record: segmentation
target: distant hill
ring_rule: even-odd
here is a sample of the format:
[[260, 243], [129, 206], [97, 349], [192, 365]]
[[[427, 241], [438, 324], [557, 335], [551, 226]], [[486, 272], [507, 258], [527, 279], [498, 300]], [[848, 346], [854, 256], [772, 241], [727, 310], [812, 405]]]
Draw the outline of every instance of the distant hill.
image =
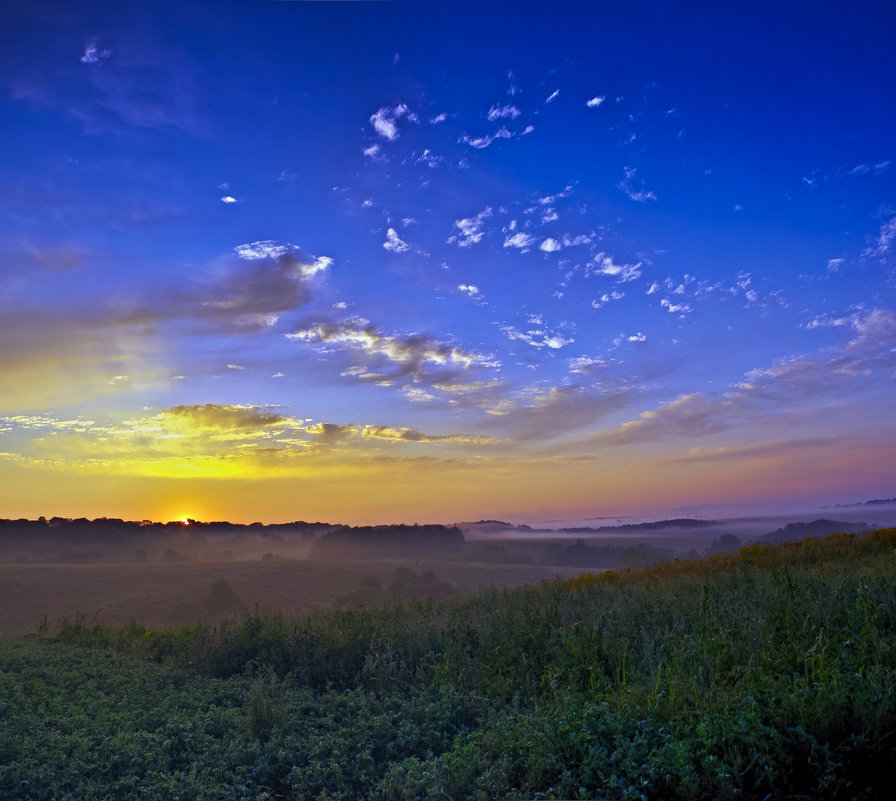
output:
[[811, 522], [793, 522], [766, 535], [759, 540], [763, 543], [777, 543], [802, 540], [809, 537], [825, 536], [834, 532], [845, 533], [859, 533], [867, 530], [868, 526], [864, 523], [856, 523], [824, 519], [819, 519]]
[[895, 505], [896, 505], [896, 497], [892, 498], [884, 499], [874, 499], [863, 502], [859, 502], [851, 504], [835, 504], [834, 506], [828, 508], [853, 508], [863, 506]]
[[485, 520], [474, 522], [465, 522], [457, 524], [461, 529], [481, 533], [511, 533], [515, 531], [530, 533], [539, 533], [555, 535], [559, 533], [566, 534], [582, 534], [633, 533], [659, 531], [672, 528], [681, 529], [696, 529], [722, 525], [717, 521], [709, 521], [687, 518], [680, 518], [650, 522], [618, 525], [565, 527], [559, 529], [537, 528], [526, 525], [516, 525], [502, 521], [494, 520]]

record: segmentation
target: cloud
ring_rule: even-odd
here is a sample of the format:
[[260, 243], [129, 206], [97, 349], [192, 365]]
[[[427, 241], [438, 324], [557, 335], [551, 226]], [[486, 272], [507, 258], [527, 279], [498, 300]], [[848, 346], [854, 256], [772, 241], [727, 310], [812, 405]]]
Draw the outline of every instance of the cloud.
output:
[[376, 162], [383, 162], [387, 160], [382, 153], [382, 149], [380, 145], [375, 143], [363, 149], [363, 155], [368, 158]]
[[[193, 317], [233, 331], [252, 331], [270, 327], [276, 323], [281, 313], [298, 308], [312, 299], [312, 280], [332, 266], [332, 258], [305, 255], [300, 248], [290, 243], [280, 243], [270, 239], [236, 246], [234, 250], [239, 260], [237, 266], [228, 268], [194, 288], [176, 290], [169, 295], [171, 304], [165, 312], [170, 316]], [[241, 262], [247, 262], [251, 267], [243, 267]]]
[[85, 46], [84, 52], [80, 59], [81, 62], [87, 64], [96, 64], [100, 63], [111, 55], [111, 51], [107, 49], [99, 49], [99, 38], [92, 38]]
[[588, 427], [625, 407], [630, 403], [632, 392], [630, 387], [622, 386], [594, 391], [577, 384], [572, 384], [565, 386], [530, 387], [509, 398], [501, 400], [491, 409], [493, 429], [518, 439], [523, 444], [543, 443]]
[[[636, 190], [633, 186], [637, 173], [637, 168], [624, 167], [625, 177], [616, 187], [623, 190], [630, 199], [637, 202], [656, 201], [658, 196], [652, 191], [646, 191], [640, 188]], [[644, 186], [644, 180], [637, 179], [640, 185]]]
[[223, 405], [208, 403], [209, 404], [187, 406], [183, 405], [175, 406], [161, 413], [162, 419], [169, 422], [184, 423], [196, 428], [205, 429], [212, 429], [258, 430], [286, 422], [287, 418], [280, 414], [262, 411], [259, 406]]
[[390, 252], [401, 253], [408, 251], [411, 247], [407, 243], [400, 238], [395, 229], [391, 227], [387, 229], [387, 240], [382, 244], [383, 248]]
[[359, 319], [333, 323], [317, 323], [285, 335], [291, 340], [321, 346], [328, 349], [360, 352], [395, 368], [391, 373], [378, 373], [371, 370], [356, 371], [357, 377], [368, 382], [387, 382], [406, 377], [412, 377], [417, 381], [429, 381], [446, 380], [451, 376], [477, 368], [498, 366], [493, 358], [420, 334], [384, 335], [374, 326]]
[[559, 90], [555, 90], [544, 102], [545, 104], [549, 104], [558, 97], [559, 93]]
[[391, 108], [387, 106], [382, 107], [369, 118], [369, 120], [377, 134], [391, 142], [399, 138], [399, 133], [398, 122], [403, 116], [414, 122], [415, 117], [409, 113], [408, 107], [403, 103]]
[[892, 371], [896, 366], [896, 313], [882, 308], [855, 313], [845, 320], [832, 317], [828, 325], [852, 328], [853, 337], [842, 346], [817, 357], [795, 356], [775, 362], [771, 366], [748, 371], [742, 380], [723, 393], [695, 393], [685, 394], [642, 413], [638, 419], [626, 422], [614, 429], [596, 432], [589, 437], [587, 445], [596, 447], [651, 443], [667, 438], [696, 439], [747, 426], [754, 430], [761, 420], [766, 426], [776, 423], [789, 427], [807, 419], [806, 398], [818, 402], [820, 398], [846, 393], [851, 398], [855, 396], [858, 381], [874, 382], [880, 371]]
[[[513, 138], [516, 134], [505, 127], [501, 127], [495, 134], [477, 137], [471, 137], [465, 134], [458, 139], [458, 143], [466, 144], [475, 149], [484, 149], [488, 147], [495, 141], [499, 139], [508, 139]], [[528, 130], [522, 133], [528, 133]]]
[[424, 164], [431, 168], [437, 167], [445, 161], [444, 157], [433, 154], [430, 149], [426, 148], [423, 151], [420, 156], [415, 159], [415, 163], [420, 164]]
[[635, 280], [641, 276], [641, 262], [634, 264], [618, 264], [613, 261], [612, 257], [602, 252], [594, 256], [589, 265], [586, 271], [586, 275], [599, 274], [613, 278], [620, 282], [627, 282]]
[[460, 284], [456, 287], [460, 292], [475, 302], [480, 305], [485, 301], [477, 286], [472, 284]]
[[551, 330], [544, 325], [540, 316], [535, 315], [530, 317], [529, 322], [532, 327], [522, 331], [511, 325], [500, 325], [498, 329], [512, 341], [521, 341], [538, 349], [557, 350], [576, 341], [566, 333], [571, 330], [572, 325], [562, 323], [559, 330]]
[[226, 195], [221, 197], [221, 202], [228, 204], [234, 204], [238, 202], [236, 198], [230, 195]]
[[481, 241], [484, 235], [483, 227], [486, 219], [492, 216], [493, 212], [491, 207], [488, 207], [472, 217], [455, 220], [454, 225], [459, 233], [453, 235], [446, 241], [450, 244], [456, 242], [459, 247], [468, 247]]
[[444, 111], [434, 117], [430, 120], [430, 124], [434, 124], [433, 125], [441, 123], [447, 120], [448, 115]]
[[517, 107], [511, 104], [509, 104], [502, 106], [494, 106], [490, 108], [487, 117], [489, 121], [493, 122], [502, 119], [515, 119], [520, 116], [521, 112]]
[[829, 273], [838, 272], [841, 268], [845, 262], [845, 258], [833, 258], [828, 260], [826, 270]]
[[517, 232], [507, 237], [506, 236], [503, 247], [506, 248], [510, 247], [519, 249], [525, 253], [537, 239], [535, 236], [522, 232]]
[[[668, 312], [673, 314], [678, 313], [684, 314], [689, 313], [693, 310], [690, 305], [683, 303], [675, 303], [664, 297], [660, 302], [662, 307], [664, 307]], [[753, 291], [747, 294], [755, 294]]]
[[826, 321], [816, 319], [814, 328], [824, 325], [852, 329], [853, 337], [843, 347], [820, 357], [796, 356], [778, 361], [769, 367], [751, 370], [737, 386], [738, 392], [743, 397], [770, 399], [805, 399], [839, 391], [841, 387], [851, 385], [858, 377], [871, 376], [877, 371], [896, 369], [896, 312], [877, 308], [857, 312], [845, 318], [832, 318]]
[[586, 106], [589, 108], [595, 108], [600, 106], [607, 99], [603, 96], [596, 96], [586, 101]]
[[639, 419], [627, 422], [615, 429], [597, 432], [590, 437], [590, 444], [598, 446], [616, 446], [655, 441], [661, 438], [674, 437], [695, 438], [726, 431], [733, 423], [733, 419], [726, 413], [732, 410], [734, 401], [707, 397], [698, 393], [683, 395], [652, 410], [642, 412]]
[[547, 253], [557, 252], [562, 249], [563, 245], [556, 239], [548, 237], [539, 244], [539, 249]]
[[611, 292], [605, 293], [598, 299], [596, 299], [591, 302], [591, 306], [595, 309], [600, 309], [608, 303], [614, 301], [620, 300], [625, 296], [625, 292], [614, 290]]
[[893, 243], [896, 238], [896, 215], [882, 224], [878, 234], [872, 245], [865, 249], [861, 255], [865, 258], [876, 258], [882, 260], [886, 258], [891, 249]]
[[379, 440], [391, 442], [445, 443], [458, 444], [493, 444], [499, 442], [497, 438], [480, 435], [457, 434], [443, 435], [428, 435], [414, 428], [394, 427], [379, 425], [368, 425], [360, 428], [360, 436], [364, 439]]
[[346, 458], [351, 464], [378, 459], [384, 450], [417, 458], [443, 447], [467, 449], [493, 446], [501, 441], [495, 437], [472, 433], [428, 433], [412, 427], [371, 424], [316, 422], [269, 412], [255, 406], [209, 404], [174, 407], [120, 421], [68, 420], [45, 416], [17, 416], [0, 419], [0, 430], [6, 434], [6, 450], [0, 457], [63, 470], [124, 475], [156, 475], [166, 477], [232, 477], [263, 474], [292, 475], [310, 465], [337, 464], [344, 470]]
[[193, 62], [177, 50], [146, 41], [131, 42], [127, 49], [119, 48], [114, 59], [106, 60], [110, 55], [110, 50], [99, 48], [98, 39], [92, 39], [86, 47], [81, 61], [90, 65], [87, 89], [72, 96], [55, 94], [55, 89], [48, 89], [46, 95], [53, 104], [62, 104], [69, 115], [82, 123], [86, 132], [91, 134], [104, 133], [124, 126], [146, 130], [160, 130], [176, 128], [196, 136], [207, 137], [212, 133], [206, 115], [200, 109], [200, 91]]

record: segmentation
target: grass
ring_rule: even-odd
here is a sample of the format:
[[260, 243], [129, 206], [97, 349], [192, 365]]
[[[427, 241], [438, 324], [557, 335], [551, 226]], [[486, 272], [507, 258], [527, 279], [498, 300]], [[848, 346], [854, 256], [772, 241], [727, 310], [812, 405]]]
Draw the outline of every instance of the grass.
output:
[[80, 621], [29, 639], [4, 641], [0, 649], [0, 798], [466, 799], [527, 798], [683, 799], [786, 798], [876, 799], [892, 797], [896, 723], [896, 528], [865, 536], [839, 535], [632, 571], [614, 572], [512, 589], [491, 589], [465, 599], [296, 616], [248, 614], [233, 622], [153, 631], [134, 624], [117, 630]]

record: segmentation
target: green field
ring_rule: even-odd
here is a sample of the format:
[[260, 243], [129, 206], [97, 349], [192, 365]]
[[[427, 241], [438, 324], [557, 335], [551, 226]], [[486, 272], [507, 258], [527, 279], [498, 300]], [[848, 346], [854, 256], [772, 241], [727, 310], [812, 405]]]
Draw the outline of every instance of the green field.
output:
[[295, 616], [249, 613], [234, 621], [174, 629], [108, 628], [79, 621], [0, 644], [0, 799], [465, 799], [526, 798], [687, 799], [782, 798], [881, 799], [893, 797], [896, 759], [896, 528], [864, 536], [842, 535], [629, 571], [545, 582], [537, 586], [483, 590], [468, 598]]

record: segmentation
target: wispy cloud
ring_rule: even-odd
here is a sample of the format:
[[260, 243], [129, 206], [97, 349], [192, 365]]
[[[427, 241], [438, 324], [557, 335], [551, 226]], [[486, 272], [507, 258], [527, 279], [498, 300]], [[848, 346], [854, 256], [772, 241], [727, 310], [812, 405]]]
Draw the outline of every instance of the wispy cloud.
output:
[[465, 134], [460, 137], [458, 141], [460, 143], [466, 144], [475, 149], [485, 149], [499, 139], [512, 139], [516, 134], [505, 127], [501, 127], [498, 131], [491, 135], [487, 135], [476, 137], [471, 137]]
[[87, 64], [96, 64], [100, 63], [111, 56], [111, 51], [105, 48], [101, 49], [98, 38], [93, 38], [86, 43], [84, 52], [80, 59], [81, 62]]
[[603, 96], [595, 96], [585, 102], [588, 108], [596, 108], [605, 102], [606, 98]]
[[457, 288], [460, 292], [474, 302], [480, 305], [484, 303], [484, 299], [477, 285], [469, 284], [459, 284]]
[[519, 117], [521, 113], [518, 107], [511, 104], [509, 104], [502, 106], [492, 106], [489, 111], [487, 116], [488, 120], [492, 122], [504, 119], [515, 119]]
[[[419, 382], [445, 380], [451, 375], [477, 368], [499, 366], [493, 358], [422, 334], [383, 334], [374, 326], [360, 320], [349, 320], [335, 323], [317, 323], [285, 335], [291, 340], [324, 347], [329, 350], [342, 350], [359, 353], [374, 361], [374, 367], [368, 370], [367, 366], [353, 372], [358, 379], [373, 383], [389, 383], [409, 376]], [[389, 372], [376, 372], [381, 368], [392, 366]]]
[[882, 224], [878, 234], [873, 240], [871, 245], [863, 251], [862, 256], [866, 258], [886, 259], [896, 237], [896, 215]]
[[572, 326], [567, 323], [553, 329], [545, 325], [540, 315], [531, 315], [528, 321], [529, 325], [524, 331], [512, 325], [499, 325], [499, 330], [512, 341], [520, 341], [538, 349], [558, 350], [575, 341], [571, 334]]
[[519, 231], [506, 236], [503, 247], [506, 248], [515, 248], [525, 252], [537, 241], [537, 237], [521, 231]]
[[467, 247], [480, 242], [484, 235], [484, 225], [486, 220], [492, 216], [493, 212], [491, 207], [487, 207], [474, 216], [469, 218], [463, 218], [454, 222], [454, 226], [458, 231], [447, 240], [449, 244], [456, 243], [461, 247]]
[[[625, 178], [616, 186], [620, 189], [632, 200], [637, 202], [656, 201], [657, 197], [654, 192], [643, 189], [644, 181], [637, 178], [637, 168], [624, 167]], [[637, 181], [638, 187], [634, 186]]]
[[602, 252], [595, 255], [590, 262], [586, 271], [586, 275], [598, 274], [613, 278], [620, 282], [628, 282], [638, 279], [641, 275], [641, 262], [633, 264], [618, 264], [607, 254]]

